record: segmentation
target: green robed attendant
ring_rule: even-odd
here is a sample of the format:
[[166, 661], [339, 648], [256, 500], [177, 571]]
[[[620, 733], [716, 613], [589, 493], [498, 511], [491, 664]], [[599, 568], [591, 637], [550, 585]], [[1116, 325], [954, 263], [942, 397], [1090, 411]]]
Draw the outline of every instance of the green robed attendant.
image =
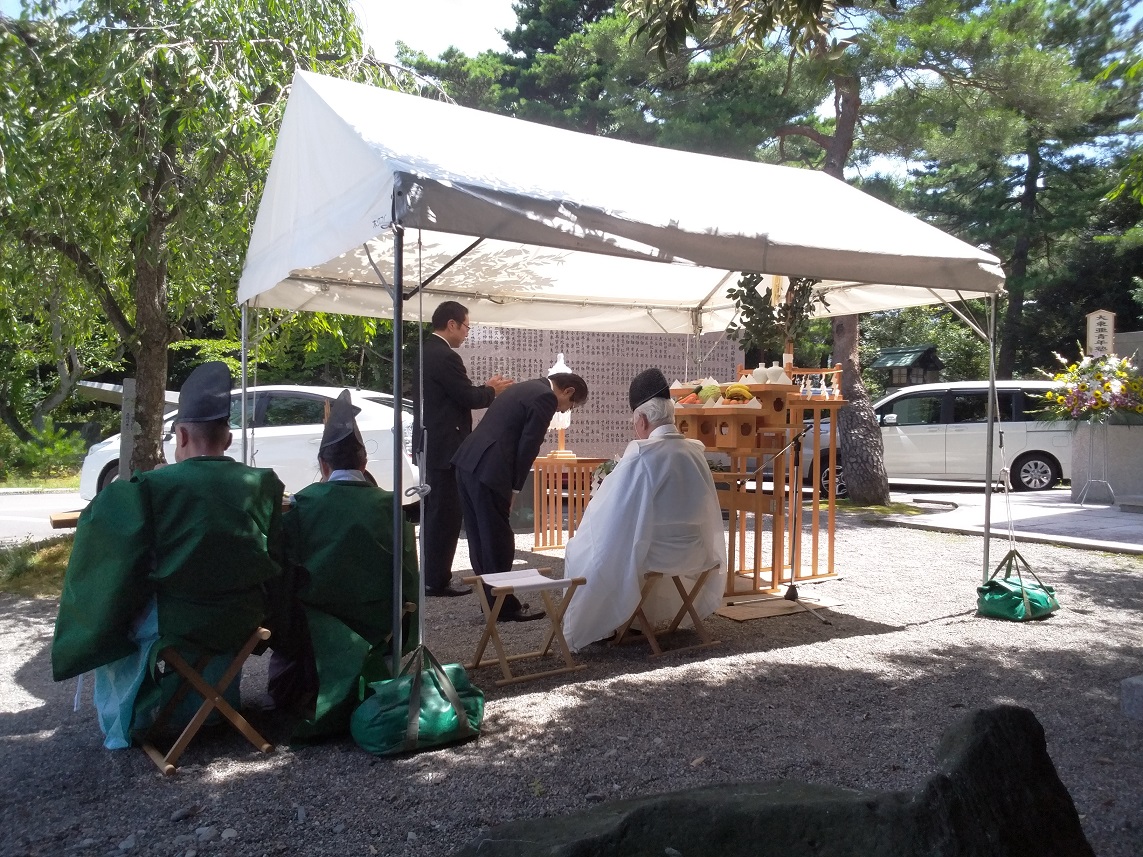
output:
[[283, 486], [272, 470], [248, 467], [223, 455], [230, 444], [230, 371], [221, 361], [199, 365], [184, 383], [174, 427], [176, 463], [109, 484], [81, 513], [65, 578], [52, 652], [53, 676], [58, 681], [95, 670], [94, 702], [108, 749], [130, 746], [132, 732], [148, 726], [161, 698], [161, 679], [153, 659], [163, 646], [173, 645], [187, 652], [220, 655], [206, 672], [210, 681], [225, 668], [226, 654], [239, 648], [267, 616], [266, 586], [281, 574], [277, 560]]
[[[290, 635], [281, 634], [273, 641], [274, 653], [270, 667], [270, 693], [277, 707], [293, 709], [304, 718], [293, 734], [295, 739], [314, 739], [348, 732], [349, 718], [358, 699], [359, 676], [371, 681], [388, 676], [385, 660], [390, 648], [393, 596], [393, 546], [394, 494], [376, 486], [366, 469], [367, 453], [354, 419], [359, 410], [344, 390], [330, 409], [318, 455], [323, 480], [298, 491], [283, 521], [288, 584], [294, 594]], [[402, 600], [416, 599], [420, 584], [412, 524], [405, 523], [402, 562]], [[417, 645], [416, 623], [406, 620], [402, 637], [406, 653]]]

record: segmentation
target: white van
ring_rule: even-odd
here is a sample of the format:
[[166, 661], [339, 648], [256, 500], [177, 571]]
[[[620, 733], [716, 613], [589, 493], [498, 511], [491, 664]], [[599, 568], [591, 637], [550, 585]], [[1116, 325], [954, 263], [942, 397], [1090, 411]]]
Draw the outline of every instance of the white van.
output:
[[[984, 380], [913, 385], [888, 395], [873, 405], [883, 439], [885, 469], [890, 481], [932, 480], [985, 482], [988, 383]], [[1048, 420], [1040, 411], [1044, 408], [1043, 394], [1058, 385], [1045, 381], [996, 381], [998, 408], [994, 440], [993, 478], [998, 478], [1001, 470], [1000, 435], [1003, 431], [1004, 464], [1008, 465], [1012, 490], [1045, 490], [1071, 477], [1071, 453], [1072, 423]], [[844, 463], [838, 479], [838, 496], [844, 496]], [[822, 447], [829, 442], [823, 436]]]

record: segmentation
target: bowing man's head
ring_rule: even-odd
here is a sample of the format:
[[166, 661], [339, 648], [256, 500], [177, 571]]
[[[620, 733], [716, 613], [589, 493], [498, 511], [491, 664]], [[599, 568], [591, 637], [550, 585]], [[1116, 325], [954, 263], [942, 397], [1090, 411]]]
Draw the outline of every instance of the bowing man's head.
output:
[[579, 375], [568, 372], [562, 372], [549, 375], [548, 379], [557, 398], [558, 402], [557, 408], [559, 412], [566, 412], [586, 402], [588, 395], [588, 388], [585, 381]]

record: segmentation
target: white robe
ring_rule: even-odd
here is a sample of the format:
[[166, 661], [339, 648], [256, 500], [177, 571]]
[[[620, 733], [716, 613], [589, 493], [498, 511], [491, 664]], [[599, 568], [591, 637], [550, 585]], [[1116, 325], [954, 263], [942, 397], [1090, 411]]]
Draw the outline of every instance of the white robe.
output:
[[[719, 571], [711, 575], [695, 600], [696, 613], [703, 618], [718, 608], [724, 590], [727, 561], [726, 538], [716, 492], [702, 445], [681, 435], [672, 425], [655, 428], [648, 439], [631, 441], [621, 459], [590, 500], [584, 518], [566, 547], [565, 577], [586, 577], [586, 584], [575, 591], [564, 617], [563, 631], [572, 651], [610, 635], [631, 616], [639, 602], [644, 571], [685, 572], [692, 577], [717, 563]], [[664, 579], [658, 583], [643, 610], [653, 625], [673, 619], [682, 603], [673, 582]]]

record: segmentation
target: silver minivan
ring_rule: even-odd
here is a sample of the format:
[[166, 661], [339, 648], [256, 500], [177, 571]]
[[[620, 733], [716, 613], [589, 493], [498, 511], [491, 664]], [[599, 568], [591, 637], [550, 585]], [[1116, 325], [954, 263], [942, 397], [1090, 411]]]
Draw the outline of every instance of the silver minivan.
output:
[[[890, 481], [985, 481], [988, 383], [984, 380], [913, 385], [899, 390], [879, 400], [874, 406], [883, 441], [885, 470]], [[993, 478], [999, 478], [1001, 468], [1000, 437], [1003, 433], [1003, 463], [1009, 468], [1011, 489], [1020, 491], [1045, 490], [1071, 477], [1071, 453], [1072, 423], [1049, 420], [1043, 413], [1043, 394], [1057, 385], [1047, 381], [997, 381], [997, 421], [994, 438]], [[843, 460], [838, 473], [838, 496], [845, 496]], [[803, 466], [808, 479], [811, 455], [804, 455]], [[828, 444], [828, 436], [823, 436], [821, 446]], [[824, 490], [827, 470], [822, 468]]]
[[[988, 382], [969, 381], [918, 385], [904, 388], [880, 400], [874, 408], [882, 433], [887, 474], [894, 479], [985, 481]], [[1047, 420], [1042, 413], [1044, 393], [1056, 386], [1051, 382], [1021, 381], [997, 381], [997, 429], [994, 444], [993, 478], [999, 477], [1001, 467], [1000, 432], [1003, 436], [1003, 458], [1009, 469], [1011, 487], [1015, 490], [1044, 490], [1071, 476], [1071, 423]]]

